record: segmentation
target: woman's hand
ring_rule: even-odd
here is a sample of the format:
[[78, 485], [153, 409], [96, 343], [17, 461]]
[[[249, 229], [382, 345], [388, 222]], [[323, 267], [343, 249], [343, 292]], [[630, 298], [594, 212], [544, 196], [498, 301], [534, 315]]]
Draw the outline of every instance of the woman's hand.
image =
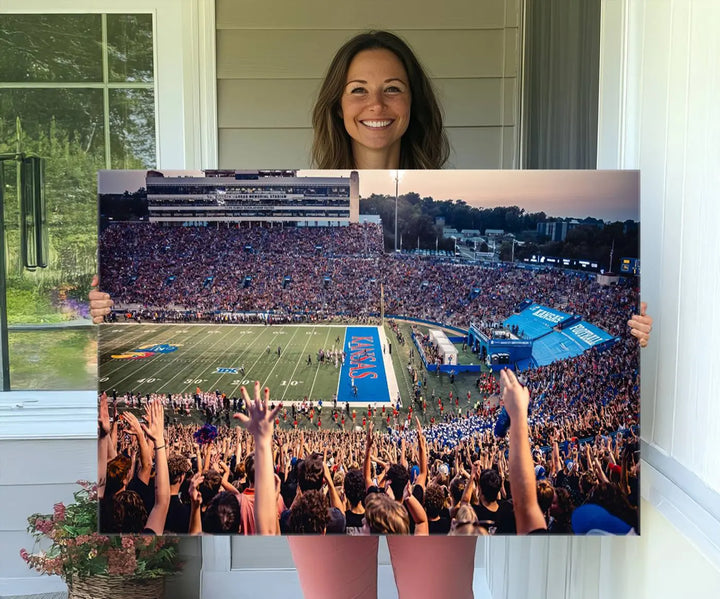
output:
[[98, 275], [94, 275], [91, 284], [92, 289], [89, 294], [88, 297], [90, 304], [90, 312], [93, 323], [98, 324], [103, 322], [104, 316], [108, 315], [111, 311], [111, 308], [114, 304], [109, 295], [96, 289], [99, 283]]
[[636, 314], [628, 321], [628, 325], [630, 328], [630, 334], [637, 338], [641, 347], [646, 347], [649, 339], [650, 333], [652, 329], [653, 319], [646, 314], [646, 303], [641, 301], [640, 308], [640, 315]]

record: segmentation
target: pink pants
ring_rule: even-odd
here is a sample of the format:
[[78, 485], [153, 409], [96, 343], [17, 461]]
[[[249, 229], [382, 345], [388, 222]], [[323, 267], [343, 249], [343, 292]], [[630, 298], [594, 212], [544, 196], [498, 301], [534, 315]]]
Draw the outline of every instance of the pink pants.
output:
[[[473, 599], [472, 587], [474, 567], [474, 559], [477, 536], [388, 536], [387, 538], [399, 599]], [[300, 580], [305, 599], [375, 599], [377, 595], [377, 555], [379, 538], [375, 536], [334, 536], [288, 536], [291, 550]]]

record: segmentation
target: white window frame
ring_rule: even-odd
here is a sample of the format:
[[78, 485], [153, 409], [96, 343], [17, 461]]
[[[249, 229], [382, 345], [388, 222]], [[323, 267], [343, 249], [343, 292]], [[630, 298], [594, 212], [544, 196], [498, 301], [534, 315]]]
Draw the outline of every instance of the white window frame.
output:
[[56, 13], [77, 14], [118, 13], [122, 14], [143, 13], [153, 15], [154, 65], [157, 169], [197, 169], [217, 167], [217, 116], [215, 50], [215, 1], [209, 0], [127, 0], [120, 5], [109, 0], [4, 0], [0, 12], [14, 14], [51, 14]]
[[[46, 14], [149, 13], [153, 15], [154, 69], [154, 84], [157, 167], [161, 169], [197, 169], [217, 167], [217, 133], [215, 39], [215, 0], [127, 0], [120, 5], [109, 0], [2, 0], [0, 14]], [[20, 391], [0, 392], [0, 444], [20, 439], [90, 439], [96, 437], [97, 395], [95, 391]], [[61, 592], [65, 586], [58, 577], [41, 577], [30, 574], [26, 578], [0, 579], [0, 595], [7, 591], [12, 595]], [[88, 473], [87, 478], [94, 478], [93, 473]], [[4, 540], [0, 532], [0, 547]]]

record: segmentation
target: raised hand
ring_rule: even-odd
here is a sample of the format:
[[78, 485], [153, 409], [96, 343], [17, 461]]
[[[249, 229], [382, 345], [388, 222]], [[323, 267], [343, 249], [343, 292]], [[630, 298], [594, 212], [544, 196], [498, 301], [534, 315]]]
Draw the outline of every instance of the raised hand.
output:
[[99, 404], [98, 421], [99, 437], [106, 437], [111, 431], [107, 394], [103, 392], [100, 397]]
[[645, 313], [647, 306], [645, 302], [641, 302], [640, 307], [640, 314], [634, 314], [627, 324], [630, 328], [630, 334], [638, 339], [640, 347], [646, 347], [649, 339], [650, 333], [652, 329], [653, 319]]
[[199, 490], [200, 484], [204, 481], [204, 477], [202, 473], [196, 473], [192, 478], [189, 485], [188, 494], [192, 505], [196, 506], [200, 506], [202, 503], [202, 496]]
[[150, 402], [145, 408], [146, 418], [148, 421], [148, 425], [141, 425], [148, 438], [152, 440], [156, 446], [164, 445], [164, 409], [161, 401], [158, 399]]
[[141, 424], [133, 413], [129, 411], [121, 413], [121, 419], [127, 423], [130, 428], [127, 432], [132, 435], [139, 437], [143, 432]]
[[366, 452], [369, 452], [371, 447], [372, 447], [373, 441], [373, 424], [372, 419], [368, 424], [366, 438]]
[[255, 399], [251, 402], [246, 388], [242, 386], [241, 391], [247, 407], [248, 415], [237, 413], [233, 415], [255, 438], [266, 439], [272, 439], [275, 418], [282, 407], [282, 403], [278, 403], [273, 410], [269, 410], [268, 405], [269, 397], [270, 393], [269, 388], [265, 387], [261, 400], [260, 384], [257, 380], [254, 387], [255, 391]]
[[96, 289], [99, 283], [99, 279], [98, 275], [94, 275], [91, 284], [92, 289], [89, 293], [88, 297], [90, 304], [90, 312], [93, 323], [98, 324], [103, 322], [104, 316], [111, 312], [111, 308], [114, 304], [109, 295]]
[[512, 370], [506, 368], [500, 371], [500, 375], [502, 392], [502, 400], [506, 410], [511, 419], [511, 423], [520, 419], [524, 421], [527, 417], [530, 397], [528, 389], [519, 383], [515, 374]]
[[325, 448], [323, 452], [323, 470], [324, 478], [329, 487], [333, 485], [333, 478], [328, 465], [327, 458], [327, 448]]

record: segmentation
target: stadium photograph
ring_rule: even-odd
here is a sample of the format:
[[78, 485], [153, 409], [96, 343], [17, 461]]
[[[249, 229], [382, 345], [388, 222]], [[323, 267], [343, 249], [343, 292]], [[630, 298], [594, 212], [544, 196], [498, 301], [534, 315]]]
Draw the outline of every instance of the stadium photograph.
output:
[[[100, 443], [106, 474], [101, 513], [102, 532], [161, 531], [177, 533], [516, 534], [514, 512], [523, 495], [510, 485], [514, 429], [520, 433], [546, 531], [564, 534], [638, 534], [639, 402], [638, 342], [628, 323], [639, 311], [639, 177], [636, 171], [555, 171], [210, 171], [100, 171], [100, 287], [115, 303], [99, 334]], [[258, 526], [255, 488], [263, 486], [258, 463], [266, 442], [271, 452], [262, 474], [274, 480], [275, 529]], [[157, 509], [172, 499], [159, 525]]]

